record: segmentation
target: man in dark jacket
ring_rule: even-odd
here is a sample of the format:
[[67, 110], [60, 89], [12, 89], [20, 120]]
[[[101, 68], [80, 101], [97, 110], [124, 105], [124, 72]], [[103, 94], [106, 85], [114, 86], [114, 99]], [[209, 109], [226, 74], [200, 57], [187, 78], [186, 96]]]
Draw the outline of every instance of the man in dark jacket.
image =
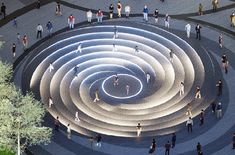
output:
[[169, 141], [165, 144], [165, 155], [169, 155], [170, 153], [170, 151], [171, 145]]
[[6, 16], [6, 7], [4, 3], [2, 3], [1, 10], [1, 14], [3, 14], [3, 17], [5, 20]]
[[176, 138], [176, 134], [174, 133], [172, 134], [172, 138], [171, 143], [173, 149], [175, 146]]

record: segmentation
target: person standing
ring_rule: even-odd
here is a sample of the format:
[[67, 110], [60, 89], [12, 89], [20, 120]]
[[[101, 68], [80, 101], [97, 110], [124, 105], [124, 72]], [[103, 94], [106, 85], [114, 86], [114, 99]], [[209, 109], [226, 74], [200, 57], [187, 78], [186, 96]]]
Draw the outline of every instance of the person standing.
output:
[[16, 29], [17, 27], [18, 26], [16, 17], [14, 17], [13, 20], [13, 25]]
[[165, 16], [165, 27], [169, 28], [170, 22], [169, 24], [170, 20], [170, 17], [167, 13]]
[[157, 9], [156, 8], [153, 14], [154, 20], [155, 18], [155, 23], [158, 23], [159, 10]]
[[98, 23], [102, 23], [103, 13], [100, 9], [99, 9], [97, 13], [96, 12], [97, 21]]
[[55, 128], [54, 127], [55, 131], [59, 131], [60, 123], [58, 115], [54, 122]]
[[14, 42], [12, 45], [12, 53], [14, 59], [16, 56], [16, 44]]
[[28, 38], [26, 34], [25, 34], [22, 40], [24, 49], [25, 51], [28, 47]]
[[37, 28], [36, 26], [37, 36], [37, 40], [39, 36], [41, 39], [42, 37], [43, 28], [41, 24], [38, 24]]
[[180, 86], [179, 92], [180, 96], [184, 95], [184, 82], [182, 82], [181, 81]]
[[197, 98], [201, 99], [201, 90], [199, 86], [196, 87], [195, 98], [196, 98], [199, 99]]
[[200, 115], [200, 125], [201, 127], [204, 123], [204, 110], [202, 108]]
[[218, 0], [212, 0], [213, 13], [214, 12], [216, 12], [218, 7], [218, 2], [219, 4]]
[[78, 114], [78, 111], [76, 111], [75, 116], [75, 122], [79, 123], [80, 121]]
[[41, 4], [40, 0], [37, 0], [36, 7], [38, 9], [40, 9], [41, 5]]
[[101, 147], [101, 142], [102, 138], [100, 134], [99, 133], [96, 137], [96, 145], [97, 147]]
[[49, 66], [49, 72], [51, 73], [54, 69], [54, 67], [52, 63], [50, 63]]
[[226, 55], [224, 54], [223, 54], [221, 59], [223, 68], [224, 68], [225, 72], [226, 75], [228, 72], [228, 65], [229, 63]]
[[154, 152], [156, 148], [156, 141], [157, 140], [153, 139], [151, 144], [150, 149], [148, 153], [150, 154], [148, 155], [152, 155]]
[[138, 53], [139, 51], [139, 49], [137, 45], [136, 45], [134, 49], [135, 53]]
[[147, 5], [145, 5], [143, 11], [143, 20], [147, 22], [148, 22], [148, 15], [149, 9], [148, 11]]
[[202, 151], [202, 147], [200, 143], [198, 142], [196, 149], [197, 148], [198, 155], [199, 153], [200, 152]]
[[49, 98], [49, 108], [51, 108], [53, 104], [53, 101], [51, 95]]
[[92, 13], [90, 9], [86, 14], [87, 15], [87, 19], [88, 23], [92, 24], [91, 23], [92, 17]]
[[46, 26], [49, 36], [50, 38], [52, 34], [52, 32], [53, 26], [51, 22], [49, 20]]
[[170, 153], [170, 151], [171, 145], [169, 141], [165, 144], [164, 148], [165, 146], [165, 155], [169, 155]]
[[223, 87], [222, 80], [219, 80], [216, 85], [217, 89], [217, 96], [221, 96], [222, 95], [222, 91]]
[[170, 58], [171, 59], [169, 59], [172, 64], [173, 62], [173, 56], [174, 54], [172, 49], [170, 49], [170, 54], [169, 52]]
[[6, 7], [4, 3], [2, 3], [1, 8], [1, 12], [3, 15], [4, 20], [6, 17]]
[[118, 1], [117, 6], [118, 17], [120, 18], [121, 16], [122, 5], [120, 1]]
[[174, 132], [172, 135], [171, 143], [171, 147], [174, 148], [175, 147], [176, 139], [176, 134]]
[[114, 28], [114, 32], [113, 39], [119, 38], [118, 37], [118, 30], [115, 24]]
[[146, 75], [147, 85], [149, 82], [151, 77], [149, 73], [146, 73]]
[[71, 139], [71, 131], [70, 124], [68, 124], [67, 127], [67, 138], [70, 139]]
[[96, 89], [95, 94], [95, 98], [93, 102], [96, 102], [100, 100], [99, 97], [99, 91], [100, 90]]
[[113, 12], [114, 8], [113, 4], [110, 4], [109, 9], [109, 18], [112, 19], [113, 17]]
[[217, 118], [221, 118], [222, 116], [222, 106], [221, 102], [219, 102], [216, 108]]
[[223, 38], [221, 33], [219, 36], [218, 43], [219, 41], [219, 45], [222, 49], [222, 40]]
[[129, 94], [130, 87], [127, 83], [126, 88], [126, 95], [130, 95]]
[[198, 13], [200, 16], [203, 15], [203, 5], [201, 3], [199, 4]]
[[75, 18], [72, 14], [68, 17], [68, 21], [69, 29], [73, 29], [74, 27], [75, 22]]
[[186, 115], [190, 117], [192, 117], [192, 107], [190, 103], [188, 103], [187, 108], [187, 110]]
[[124, 9], [125, 10], [126, 18], [129, 18], [130, 13], [131, 9], [129, 5], [127, 4]]
[[233, 140], [232, 138], [233, 145], [232, 149], [235, 149], [235, 133], [233, 133]]
[[196, 34], [196, 39], [202, 40], [201, 39], [201, 34], [200, 31], [201, 33], [201, 28], [202, 28], [198, 23], [195, 28]]
[[215, 114], [216, 108], [216, 102], [215, 101], [211, 103], [212, 113]]
[[57, 2], [56, 9], [56, 15], [62, 16], [61, 7], [60, 2]]
[[21, 41], [21, 38], [20, 33], [17, 33], [17, 41], [19, 45]]
[[187, 125], [188, 132], [192, 132], [193, 122], [192, 118], [190, 116], [189, 118], [186, 122], [186, 127]]
[[137, 137], [139, 137], [141, 133], [142, 129], [142, 125], [141, 127], [140, 123], [138, 123], [136, 128], [137, 130]]
[[190, 38], [191, 26], [189, 23], [185, 26], [186, 33], [188, 38]]
[[117, 87], [119, 83], [119, 79], [117, 74], [115, 74], [114, 77], [114, 88], [116, 85]]

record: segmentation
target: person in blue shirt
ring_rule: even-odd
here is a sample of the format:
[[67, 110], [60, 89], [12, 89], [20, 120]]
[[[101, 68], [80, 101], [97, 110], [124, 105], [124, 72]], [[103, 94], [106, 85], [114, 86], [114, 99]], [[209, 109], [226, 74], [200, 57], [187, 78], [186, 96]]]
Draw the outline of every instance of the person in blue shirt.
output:
[[149, 13], [147, 6], [148, 5], [145, 5], [143, 11], [144, 21], [146, 21], [147, 23], [148, 19], [148, 11]]
[[47, 25], [46, 25], [48, 33], [49, 33], [49, 38], [51, 36], [53, 27], [52, 23], [49, 21], [48, 21]]

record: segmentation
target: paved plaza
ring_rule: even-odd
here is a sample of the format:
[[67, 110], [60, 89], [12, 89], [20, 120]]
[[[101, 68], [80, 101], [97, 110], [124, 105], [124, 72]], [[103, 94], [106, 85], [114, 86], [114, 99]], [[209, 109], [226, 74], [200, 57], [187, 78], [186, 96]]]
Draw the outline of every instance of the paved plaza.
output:
[[[235, 28], [231, 27], [230, 16], [235, 10], [235, 0], [220, 0], [218, 10], [213, 13], [211, 0], [166, 0], [162, 2], [158, 0], [121, 0], [123, 7], [128, 4], [131, 8], [130, 17], [126, 19], [124, 9], [121, 18], [118, 18], [116, 6], [119, 0], [59, 0], [62, 11], [62, 16], [56, 16], [55, 11], [58, 0], [42, 0], [40, 9], [36, 8], [36, 0], [0, 0], [7, 6], [6, 19], [0, 19], [0, 40], [5, 42], [0, 50], [0, 59], [14, 65], [14, 84], [24, 92], [31, 90], [38, 99], [44, 103], [48, 111], [44, 120], [44, 125], [54, 128], [54, 119], [59, 115], [61, 119], [60, 132], [54, 131], [50, 145], [30, 146], [24, 154], [48, 155], [147, 155], [153, 138], [156, 138], [156, 149], [153, 154], [165, 154], [165, 143], [171, 140], [172, 133], [176, 132], [177, 138], [175, 147], [170, 150], [170, 155], [197, 155], [197, 143], [201, 142], [203, 155], [233, 155], [235, 152], [232, 148], [232, 136], [235, 131], [235, 94], [235, 61]], [[185, 124], [188, 116], [185, 115], [188, 103], [192, 103], [194, 124], [192, 133], [188, 133]], [[212, 102], [221, 102], [223, 106], [223, 116], [219, 120], [211, 111]], [[223, 82], [223, 95], [218, 98], [216, 94], [216, 83], [220, 78]], [[17, 40], [17, 32], [21, 38], [26, 34], [29, 40], [28, 49], [24, 50], [22, 42]], [[221, 57], [225, 53], [229, 61], [228, 74], [225, 73], [221, 61]], [[178, 87], [183, 78], [185, 85], [185, 97], [180, 97], [178, 93]], [[103, 23], [97, 23], [95, 15], [99, 8], [104, 12]], [[72, 31], [68, 27], [68, 18], [71, 14], [75, 16], [75, 27]], [[49, 37], [45, 27], [49, 20], [53, 23], [52, 37]], [[143, 11], [144, 5], [148, 5], [149, 15], [148, 23], [143, 20]], [[36, 29], [39, 23], [44, 27], [42, 38], [37, 39]], [[201, 85], [202, 99], [194, 99], [197, 85]], [[140, 120], [143, 130], [140, 137], [136, 137], [136, 126]], [[196, 33], [195, 28], [197, 24], [201, 24], [201, 40], [196, 39]], [[199, 126], [201, 109], [205, 110], [205, 125]], [[114, 18], [109, 20], [109, 7], [110, 3], [114, 4]], [[72, 138], [68, 140], [66, 124], [70, 123], [72, 128]], [[98, 147], [94, 138], [98, 134], [102, 135], [102, 146]], [[80, 119], [80, 124], [75, 124], [73, 117], [78, 108]], [[51, 95], [55, 99], [53, 107], [49, 108], [46, 102]], [[166, 28], [164, 22], [166, 13], [170, 15], [170, 27]], [[90, 9], [93, 13], [92, 22], [88, 24], [86, 14]], [[191, 37], [187, 37], [185, 27], [188, 22], [191, 26]], [[97, 87], [102, 101], [93, 102]], [[156, 24], [153, 13], [155, 9], [159, 9], [159, 20]], [[119, 86], [112, 85], [115, 73], [119, 78]], [[12, 43], [16, 43], [16, 57], [12, 57]], [[168, 49], [173, 49], [175, 55], [172, 61], [169, 57]], [[198, 15], [199, 2], [203, 4], [203, 15]], [[118, 28], [118, 38], [113, 37], [114, 25]], [[218, 43], [220, 33], [223, 37], [223, 47], [221, 48]], [[48, 66], [52, 62], [54, 66], [53, 71], [49, 71]], [[82, 51], [77, 51], [77, 46], [82, 42]], [[147, 73], [151, 75], [150, 82], [145, 79]], [[12, 22], [15, 17], [17, 21], [17, 26]], [[74, 74], [74, 67], [78, 64], [78, 67]], [[139, 51], [135, 50], [137, 45]], [[128, 79], [133, 81], [128, 83]]]

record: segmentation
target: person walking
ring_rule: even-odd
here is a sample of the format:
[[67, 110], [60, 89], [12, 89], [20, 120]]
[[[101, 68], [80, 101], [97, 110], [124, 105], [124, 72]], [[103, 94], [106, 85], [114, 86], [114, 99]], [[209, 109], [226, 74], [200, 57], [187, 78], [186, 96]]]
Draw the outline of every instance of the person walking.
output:
[[49, 35], [50, 38], [52, 34], [53, 27], [52, 23], [49, 21], [48, 22], [46, 25], [47, 30]]
[[217, 118], [221, 118], [222, 116], [222, 106], [221, 102], [219, 102], [216, 108]]
[[62, 16], [61, 7], [60, 2], [57, 2], [56, 9], [56, 15]]
[[179, 92], [180, 96], [184, 95], [184, 82], [181, 82], [180, 85]]
[[73, 29], [74, 27], [75, 22], [75, 18], [72, 14], [68, 17], [68, 21], [69, 29]]
[[37, 24], [39, 25], [36, 27], [37, 36], [37, 40], [40, 36], [41, 39], [42, 37], [43, 28], [41, 24]]
[[226, 55], [224, 54], [223, 54], [221, 59], [223, 68], [224, 68], [225, 72], [226, 75], [228, 72], [228, 65], [229, 63]]
[[50, 63], [49, 66], [49, 72], [51, 73], [54, 69], [54, 67], [52, 63]]
[[116, 85], [117, 87], [119, 83], [119, 79], [117, 74], [115, 74], [114, 77], [114, 88]]
[[79, 123], [80, 121], [78, 114], [78, 111], [76, 111], [75, 116], [75, 122]]
[[122, 5], [120, 1], [118, 1], [117, 6], [118, 17], [120, 18], [121, 16]]
[[192, 132], [193, 122], [192, 118], [190, 116], [189, 118], [186, 122], [186, 127], [187, 125], [188, 132]]
[[222, 48], [222, 42], [223, 38], [221, 33], [219, 36], [219, 39], [218, 40], [220, 48]]
[[49, 100], [48, 107], [51, 108], [53, 104], [53, 101], [51, 96], [50, 95]]
[[203, 15], [203, 6], [200, 2], [199, 4], [198, 13], [200, 16]]
[[129, 18], [130, 13], [131, 9], [129, 5], [127, 4], [124, 9], [125, 10], [126, 18]]
[[204, 123], [204, 110], [202, 108], [200, 115], [200, 119], [199, 117], [200, 121], [200, 125], [201, 127]]
[[113, 44], [112, 51], [113, 52], [117, 52], [117, 49], [115, 44]]
[[78, 46], [76, 52], [76, 53], [80, 52], [78, 53], [82, 53], [82, 43], [78, 43]]
[[139, 52], [139, 49], [137, 45], [136, 45], [134, 49], [134, 52], [137, 53]]
[[3, 19], [7, 18], [6, 17], [6, 7], [4, 3], [2, 3], [1, 8], [1, 14], [3, 15]]
[[197, 99], [201, 99], [201, 90], [199, 86], [196, 87], [195, 98]]
[[13, 20], [13, 25], [16, 29], [18, 25], [18, 23], [16, 17], [14, 17]]
[[212, 113], [215, 114], [216, 110], [216, 102], [215, 101], [211, 103]]
[[156, 141], [157, 140], [153, 139], [151, 144], [150, 149], [148, 153], [150, 154], [148, 155], [152, 155], [155, 151], [156, 147]]
[[41, 4], [40, 0], [37, 0], [36, 7], [38, 9], [40, 9], [41, 5]]
[[17, 41], [19, 45], [21, 41], [21, 38], [20, 33], [15, 34], [17, 35]]
[[154, 20], [155, 18], [155, 23], [158, 23], [159, 11], [160, 10], [156, 9], [155, 10], [153, 14]]
[[97, 147], [101, 147], [101, 142], [102, 138], [100, 134], [99, 133], [96, 137], [96, 145]]
[[197, 149], [197, 151], [198, 153], [202, 151], [202, 147], [199, 141], [196, 147]]
[[14, 59], [16, 56], [16, 44], [14, 42], [12, 45], [12, 53]]
[[170, 17], [167, 13], [165, 16], [165, 27], [168, 28], [169, 28], [170, 24], [169, 21], [170, 23]]
[[216, 85], [217, 89], [217, 96], [221, 96], [222, 94], [223, 87], [222, 80], [219, 80]]
[[67, 138], [70, 139], [71, 139], [71, 131], [70, 124], [68, 124], [67, 127]]
[[189, 23], [188, 24], [187, 23], [185, 27], [186, 33], [188, 38], [190, 38], [191, 26]]
[[113, 39], [119, 38], [118, 37], [118, 30], [116, 24], [114, 27], [114, 32]]
[[176, 139], [176, 134], [174, 133], [172, 133], [171, 146], [173, 149], [175, 147]]
[[218, 7], [219, 2], [217, 1], [219, 0], [212, 0], [212, 4], [213, 12], [216, 12]]
[[29, 43], [27, 35], [25, 34], [22, 39], [23, 47], [25, 51], [28, 47], [28, 41]]
[[201, 39], [201, 28], [202, 28], [198, 23], [195, 28], [196, 34], [196, 39], [202, 40]]
[[98, 23], [102, 23], [103, 16], [103, 12], [99, 9], [97, 13], [96, 14], [97, 21]]
[[97, 88], [94, 94], [95, 94], [95, 100], [94, 98], [93, 102], [96, 102], [100, 100], [99, 97], [99, 90]]
[[87, 16], [87, 20], [90, 25], [91, 23], [92, 17], [92, 13], [90, 9], [86, 14]]
[[186, 116], [192, 117], [192, 107], [190, 103], [188, 103], [187, 108]]
[[143, 11], [143, 20], [146, 22], [148, 22], [148, 15], [149, 9], [148, 11], [147, 5], [145, 5]]
[[113, 18], [113, 14], [114, 8], [113, 4], [110, 4], [109, 9], [109, 18], [112, 19]]
[[55, 131], [59, 131], [60, 123], [58, 115], [54, 122], [55, 128], [54, 126]]
[[169, 141], [165, 144], [164, 148], [165, 146], [165, 155], [169, 155], [170, 153], [170, 151], [171, 145]]
[[137, 137], [139, 137], [141, 133], [142, 129], [142, 125], [141, 127], [140, 123], [138, 123], [136, 128], [137, 130]]

